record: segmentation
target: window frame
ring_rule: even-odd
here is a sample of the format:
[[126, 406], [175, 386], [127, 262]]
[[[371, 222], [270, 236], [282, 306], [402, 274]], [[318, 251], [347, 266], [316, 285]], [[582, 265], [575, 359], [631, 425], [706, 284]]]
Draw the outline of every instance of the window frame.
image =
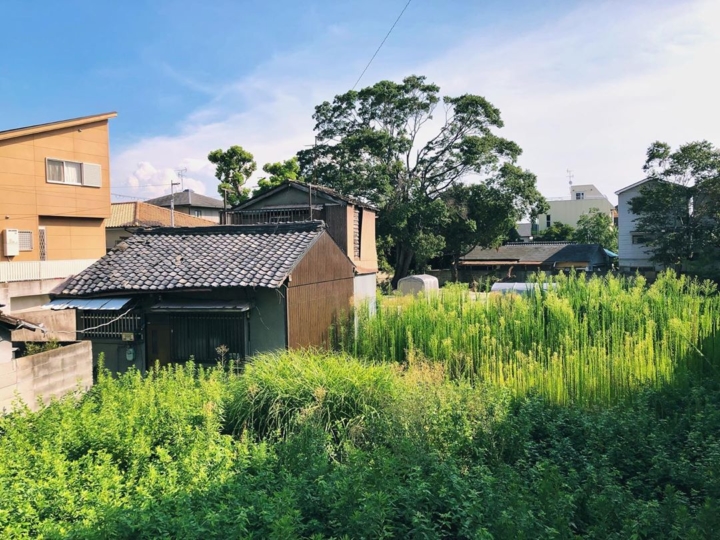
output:
[[575, 195], [576, 196], [575, 199], [578, 200], [583, 200], [586, 198], [584, 197], [585, 193], [583, 192], [576, 192]]
[[[62, 159], [50, 157], [46, 157], [46, 182], [48, 183], [75, 186], [84, 186], [84, 162], [80, 162], [73, 160]], [[66, 176], [66, 163], [71, 163], [79, 166], [79, 183], [68, 182], [65, 180]], [[51, 180], [49, 172], [50, 161], [62, 163], [63, 180]]]

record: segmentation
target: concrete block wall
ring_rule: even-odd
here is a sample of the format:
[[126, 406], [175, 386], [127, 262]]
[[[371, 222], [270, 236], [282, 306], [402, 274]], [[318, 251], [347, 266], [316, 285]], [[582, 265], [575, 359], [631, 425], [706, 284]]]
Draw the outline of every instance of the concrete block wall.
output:
[[42, 398], [43, 402], [48, 403], [52, 397], [60, 397], [79, 388], [86, 390], [92, 386], [92, 351], [91, 342], [83, 341], [53, 350], [0, 363], [0, 411], [11, 411], [13, 402], [19, 396], [33, 410], [39, 409], [38, 398]]

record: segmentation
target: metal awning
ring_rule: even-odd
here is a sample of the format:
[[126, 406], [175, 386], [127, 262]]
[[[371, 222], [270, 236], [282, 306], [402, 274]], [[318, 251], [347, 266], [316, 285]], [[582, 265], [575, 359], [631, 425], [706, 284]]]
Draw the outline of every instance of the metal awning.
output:
[[55, 299], [41, 307], [54, 310], [73, 309], [93, 310], [106, 311], [118, 311], [124, 308], [132, 299], [130, 298], [115, 298], [93, 299], [63, 299]]
[[151, 307], [151, 311], [160, 312], [177, 312], [181, 311], [185, 312], [196, 311], [202, 312], [221, 311], [248, 312], [253, 306], [252, 302], [246, 301], [218, 300], [173, 300], [160, 302]]

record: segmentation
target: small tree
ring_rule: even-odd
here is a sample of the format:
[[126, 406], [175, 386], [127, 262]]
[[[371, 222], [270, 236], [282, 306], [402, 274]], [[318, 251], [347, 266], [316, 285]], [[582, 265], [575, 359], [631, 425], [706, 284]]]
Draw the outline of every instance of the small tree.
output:
[[612, 251], [617, 251], [618, 243], [618, 231], [614, 226], [610, 215], [602, 212], [597, 208], [592, 208], [586, 213], [582, 214], [578, 220], [576, 228], [572, 236], [573, 241], [583, 244], [600, 244], [602, 247]]
[[532, 239], [539, 242], [546, 241], [565, 241], [569, 242], [572, 241], [575, 230], [573, 227], [558, 221], [551, 224], [551, 226], [540, 232]]
[[263, 193], [289, 180], [301, 182], [305, 181], [300, 175], [300, 168], [298, 158], [295, 156], [283, 162], [268, 163], [263, 166], [263, 171], [270, 176], [260, 178], [258, 182], [258, 186], [253, 192], [253, 197]]
[[220, 181], [218, 192], [230, 206], [234, 206], [249, 198], [250, 189], [243, 187], [257, 167], [252, 154], [244, 150], [241, 146], [235, 145], [224, 151], [220, 149], [210, 152], [207, 159], [216, 166], [215, 176]]

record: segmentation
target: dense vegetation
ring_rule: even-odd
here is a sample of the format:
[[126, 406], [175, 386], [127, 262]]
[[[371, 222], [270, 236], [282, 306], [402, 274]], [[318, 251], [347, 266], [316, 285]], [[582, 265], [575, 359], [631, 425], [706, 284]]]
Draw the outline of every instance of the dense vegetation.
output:
[[360, 357], [404, 363], [419, 358], [442, 362], [450, 376], [489, 383], [510, 389], [514, 395], [521, 396], [533, 391], [555, 403], [613, 403], [632, 395], [637, 389], [648, 384], [659, 386], [689, 372], [713, 372], [716, 367], [708, 360], [720, 352], [720, 298], [713, 283], [698, 281], [666, 272], [649, 289], [642, 278], [562, 276], [550, 283], [540, 279], [530, 295], [476, 295], [464, 289], [444, 289], [443, 294], [407, 300], [380, 300], [376, 315], [369, 316], [367, 308], [360, 314], [357, 333], [354, 320], [347, 320], [335, 330], [339, 348]]
[[[404, 335], [407, 354], [396, 341], [383, 353], [388, 362], [374, 363], [340, 354], [297, 352], [257, 357], [242, 369], [201, 370], [192, 365], [113, 377], [103, 374], [89, 394], [66, 397], [37, 413], [22, 409], [0, 420], [0, 535], [4, 538], [590, 538], [714, 538], [720, 528], [720, 388], [714, 344], [717, 298], [712, 288], [666, 275], [648, 291], [638, 282], [565, 280], [555, 289], [526, 298], [476, 298], [454, 289], [443, 299], [384, 302], [378, 316], [392, 336]], [[476, 328], [495, 327], [495, 355], [515, 342], [537, 383], [518, 386], [519, 358], [506, 381], [492, 376], [500, 368], [474, 370], [460, 357], [432, 355], [446, 347], [459, 352], [470, 327], [458, 331], [449, 314], [454, 304]], [[542, 377], [543, 369], [552, 372], [552, 357], [542, 356], [548, 347], [557, 347], [559, 362], [596, 366], [578, 370], [585, 378], [576, 389], [553, 394], [549, 389], [570, 381], [567, 368]], [[603, 344], [616, 354], [638, 354], [636, 369], [629, 355], [612, 362], [612, 377], [593, 352]], [[369, 346], [379, 333], [371, 321], [361, 321], [359, 348]], [[538, 318], [510, 342], [512, 315]], [[443, 327], [450, 342], [435, 349], [427, 345]], [[532, 360], [520, 345], [539, 338]], [[507, 322], [479, 322], [481, 309]], [[665, 366], [666, 354], [677, 354], [677, 361], [647, 374], [650, 365]], [[579, 345], [566, 353], [567, 332], [573, 332]], [[615, 310], [605, 302], [605, 288], [618, 299]], [[579, 314], [583, 307], [603, 322], [594, 323]], [[585, 401], [578, 392], [586, 388], [595, 398]], [[404, 321], [391, 318], [393, 312], [410, 317]], [[596, 390], [609, 383], [622, 389]], [[632, 377], [614, 372], [632, 368]], [[628, 350], [615, 346], [619, 338]]]

